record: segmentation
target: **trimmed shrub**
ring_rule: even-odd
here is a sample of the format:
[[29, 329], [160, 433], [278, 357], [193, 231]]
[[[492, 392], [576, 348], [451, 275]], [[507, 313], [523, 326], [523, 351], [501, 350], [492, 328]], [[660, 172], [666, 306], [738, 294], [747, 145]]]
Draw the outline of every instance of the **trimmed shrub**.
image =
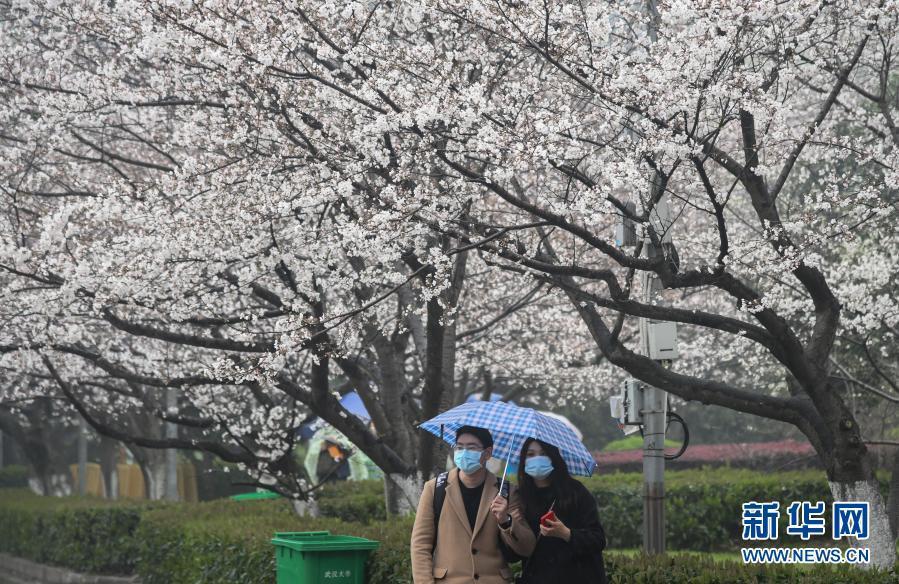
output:
[[316, 495], [321, 513], [325, 516], [338, 518], [345, 521], [367, 523], [373, 521], [383, 521], [386, 517], [383, 482], [379, 480], [331, 482], [324, 485]]
[[247, 502], [224, 500], [195, 504], [117, 502], [86, 497], [45, 498], [25, 490], [2, 490], [0, 494], [0, 551], [41, 563], [64, 567], [80, 572], [127, 575], [137, 573], [145, 584], [211, 584], [222, 583], [270, 584], [275, 582], [274, 548], [270, 541], [276, 531], [329, 531], [336, 534], [348, 534], [378, 540], [381, 545], [369, 558], [368, 567], [370, 584], [397, 584], [411, 581], [408, 549], [412, 518], [406, 518], [387, 522], [360, 524], [333, 518], [299, 518], [285, 499]]
[[[802, 500], [831, 502], [832, 498], [823, 470], [807, 470], [761, 474], [752, 470], [718, 467], [666, 472], [666, 521], [668, 548], [710, 551], [733, 549], [741, 544], [741, 528], [742, 503], [752, 501], [780, 501], [784, 510], [791, 501]], [[642, 473], [611, 473], [581, 480], [597, 499], [601, 517], [612, 548], [639, 548], [642, 543]], [[324, 515], [350, 521], [366, 523], [385, 519], [382, 481], [348, 482], [327, 483], [318, 494], [319, 507]], [[787, 515], [783, 511], [781, 530], [783, 534]]]
[[[666, 472], [666, 521], [668, 548], [707, 551], [733, 549], [741, 544], [742, 503], [752, 501], [780, 501], [783, 509], [792, 501], [801, 500], [831, 502], [832, 498], [823, 470], [807, 470], [761, 474], [757, 471], [720, 467]], [[642, 473], [611, 473], [581, 479], [597, 499], [601, 518], [612, 548], [639, 548], [642, 543]], [[384, 520], [383, 487], [381, 481], [329, 482], [318, 495], [319, 507], [324, 515], [349, 521], [368, 522]], [[785, 511], [781, 520], [786, 522]], [[780, 531], [784, 534], [785, 522]]]
[[25, 488], [28, 484], [29, 472], [27, 467], [22, 465], [10, 465], [0, 469], [0, 489], [13, 488]]
[[[704, 472], [693, 470], [666, 473], [666, 535], [669, 549], [684, 549], [706, 551], [733, 549], [741, 544], [742, 503], [753, 501], [780, 501], [782, 510], [793, 501], [833, 501], [823, 471], [810, 470], [763, 474], [745, 469], [714, 468]], [[597, 500], [602, 521], [612, 548], [639, 548], [642, 544], [642, 475], [638, 473], [615, 473], [582, 480]], [[782, 536], [780, 541], [786, 545], [803, 545], [798, 538]], [[780, 533], [785, 534], [787, 515], [782, 511]]]
[[66, 567], [76, 570], [101, 574], [128, 574], [133, 573], [137, 558], [137, 543], [133, 536], [141, 518], [142, 506], [132, 503], [89, 498], [62, 498], [42, 497], [25, 490], [4, 490], [0, 496], [0, 551], [38, 562]]
[[140, 543], [140, 560], [137, 570], [144, 584], [196, 583], [213, 584], [239, 582], [247, 584], [272, 584], [275, 580], [274, 546], [269, 542], [275, 533], [281, 531], [329, 531], [336, 534], [347, 534], [377, 540], [382, 545], [368, 557], [369, 584], [397, 584], [411, 581], [408, 550], [411, 519], [366, 524], [350, 523], [334, 518], [301, 518], [296, 516], [285, 500], [263, 500], [251, 502], [220, 501], [153, 510], [145, 514], [136, 535]]
[[[41, 497], [24, 490], [0, 490], [0, 551], [43, 563], [64, 566], [80, 572], [138, 574], [144, 584], [273, 584], [275, 580], [274, 548], [269, 541], [277, 531], [327, 531], [375, 539], [382, 545], [368, 557], [368, 584], [398, 584], [411, 582], [409, 543], [412, 518], [374, 521], [374, 502], [381, 494], [379, 481], [328, 485], [320, 494], [321, 504], [339, 514], [364, 516], [364, 524], [335, 518], [298, 518], [284, 499], [241, 502], [225, 500], [196, 504], [110, 502], [102, 499]], [[896, 572], [872, 572], [842, 567], [745, 566], [734, 562], [722, 562], [697, 554], [680, 554], [651, 558], [614, 552], [616, 548], [640, 547], [641, 475], [619, 474], [586, 479], [585, 483], [598, 499], [611, 546], [605, 558], [611, 581], [616, 584], [685, 584], [764, 583], [803, 584], [838, 582], [852, 584], [899, 583]], [[715, 549], [740, 540], [740, 505], [747, 500], [830, 500], [827, 484], [820, 472], [782, 473], [771, 475], [717, 469], [708, 473], [667, 473], [669, 548]]]

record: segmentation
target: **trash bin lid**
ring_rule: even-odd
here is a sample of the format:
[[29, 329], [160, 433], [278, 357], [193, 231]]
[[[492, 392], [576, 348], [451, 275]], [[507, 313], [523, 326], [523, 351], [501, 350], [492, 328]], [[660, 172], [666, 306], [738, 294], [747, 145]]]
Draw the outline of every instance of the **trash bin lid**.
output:
[[231, 496], [230, 499], [236, 501], [261, 500], [281, 498], [281, 495], [271, 492], [265, 491], [267, 492], [257, 492], [245, 493]]
[[377, 541], [354, 536], [342, 535], [331, 535], [327, 532], [279, 532], [270, 542], [276, 546], [284, 547], [303, 552], [319, 552], [353, 550], [368, 550], [377, 549], [381, 543]]
[[308, 537], [326, 536], [330, 535], [330, 531], [313, 531], [309, 532], [275, 532], [275, 539], [296, 539]]

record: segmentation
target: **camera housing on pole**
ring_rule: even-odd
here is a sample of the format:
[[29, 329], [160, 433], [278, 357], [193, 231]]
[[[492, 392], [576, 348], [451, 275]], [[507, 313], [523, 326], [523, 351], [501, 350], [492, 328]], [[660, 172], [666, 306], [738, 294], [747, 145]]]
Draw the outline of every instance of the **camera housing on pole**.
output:
[[643, 417], [644, 399], [643, 386], [637, 379], [628, 379], [622, 383], [620, 395], [610, 397], [610, 404], [611, 416], [617, 419], [619, 428], [627, 435], [637, 432], [643, 423]]
[[[629, 379], [622, 382], [620, 394], [610, 397], [610, 413], [612, 417], [618, 420], [618, 426], [626, 436], [638, 432], [645, 423], [645, 390], [648, 386], [636, 379]], [[667, 399], [663, 412], [667, 417]]]
[[650, 358], [654, 360], [672, 360], [678, 358], [677, 331], [677, 326], [675, 322], [654, 320], [650, 319], [648, 323], [648, 353]]

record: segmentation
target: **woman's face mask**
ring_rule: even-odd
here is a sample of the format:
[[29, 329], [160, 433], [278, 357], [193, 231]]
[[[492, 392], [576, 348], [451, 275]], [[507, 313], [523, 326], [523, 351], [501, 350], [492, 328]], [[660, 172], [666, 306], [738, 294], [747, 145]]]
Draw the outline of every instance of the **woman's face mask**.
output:
[[541, 480], [546, 478], [553, 472], [553, 466], [548, 456], [534, 456], [526, 460], [525, 467], [525, 473], [536, 479]]
[[459, 469], [467, 474], [471, 474], [478, 471], [482, 466], [480, 459], [483, 451], [457, 450], [454, 454], [454, 462]]

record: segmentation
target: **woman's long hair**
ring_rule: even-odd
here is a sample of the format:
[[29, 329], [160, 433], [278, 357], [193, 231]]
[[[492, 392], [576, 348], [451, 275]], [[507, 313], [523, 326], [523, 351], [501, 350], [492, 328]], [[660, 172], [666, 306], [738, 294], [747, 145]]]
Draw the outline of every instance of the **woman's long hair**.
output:
[[569, 514], [575, 511], [576, 503], [575, 479], [572, 478], [568, 470], [567, 465], [556, 447], [539, 440], [528, 438], [525, 442], [520, 452], [518, 472], [518, 488], [523, 507], [525, 517], [532, 522], [536, 520], [548, 510], [543, 508], [537, 497], [537, 487], [533, 478], [525, 472], [528, 448], [533, 441], [539, 443], [545, 454], [551, 461], [553, 470], [549, 477], [555, 501], [554, 511], [564, 514]]

